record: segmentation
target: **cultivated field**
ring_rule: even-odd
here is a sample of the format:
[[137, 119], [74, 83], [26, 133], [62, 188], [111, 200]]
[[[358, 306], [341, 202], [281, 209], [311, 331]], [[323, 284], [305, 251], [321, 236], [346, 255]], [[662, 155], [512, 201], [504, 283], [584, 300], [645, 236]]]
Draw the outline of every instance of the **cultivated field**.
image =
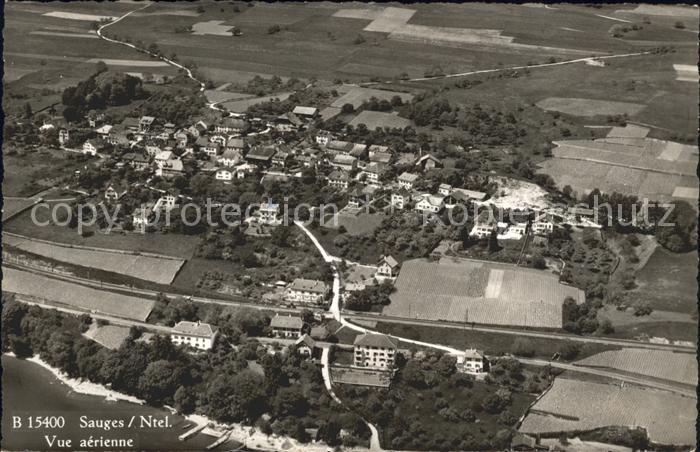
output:
[[5, 267], [3, 267], [3, 290], [5, 291], [47, 299], [72, 307], [141, 321], [145, 321], [153, 308], [154, 301], [115, 293], [92, 289], [87, 287]]
[[6, 234], [3, 238], [3, 243], [17, 248], [21, 250], [58, 261], [90, 268], [94, 268], [125, 275], [160, 284], [170, 284], [184, 263], [183, 259], [153, 257], [114, 251], [113, 252], [79, 248], [29, 239]]
[[481, 261], [444, 258], [437, 263], [421, 259], [404, 261], [396, 283], [396, 292], [391, 295], [391, 304], [384, 308], [383, 314], [393, 316], [435, 320], [465, 321], [485, 324], [535, 327], [540, 328], [562, 328], [562, 304], [567, 296], [573, 297], [579, 304], [585, 301], [584, 293], [576, 288], [560, 284], [556, 276], [543, 271], [521, 268], [511, 265]]
[[652, 442], [660, 444], [694, 446], [696, 441], [695, 430], [695, 423], [697, 415], [696, 400], [664, 391], [627, 386], [610, 385], [557, 378], [549, 391], [532, 408], [520, 427], [520, 431], [526, 433], [556, 434], [557, 432], [586, 431], [608, 426], [644, 427]]
[[627, 372], [649, 376], [654, 378], [663, 379], [695, 386], [698, 380], [698, 367], [695, 354], [683, 353], [676, 353], [659, 350], [627, 349], [608, 351], [597, 354], [576, 362], [577, 365], [592, 367], [601, 367], [621, 370]]
[[412, 121], [401, 117], [395, 114], [373, 111], [363, 111], [348, 123], [356, 128], [360, 124], [365, 124], [369, 130], [374, 130], [377, 128], [383, 128], [387, 127], [392, 128], [400, 128], [402, 129], [408, 126], [412, 125]]
[[621, 115], [623, 114], [634, 115], [640, 112], [645, 106], [641, 104], [603, 100], [550, 97], [537, 102], [536, 106], [548, 111], [555, 111], [571, 115], [589, 117], [600, 115]]
[[[553, 151], [553, 158], [541, 162], [539, 172], [551, 175], [559, 187], [569, 185], [580, 194], [587, 193], [596, 188], [608, 193], [615, 191], [653, 200], [665, 201], [674, 198], [680, 198], [695, 202], [698, 196], [698, 182], [695, 176], [695, 168], [698, 162], [698, 147], [651, 138], [635, 137], [630, 130], [616, 128], [610, 132], [609, 137], [593, 140], [573, 140], [554, 142], [557, 147]], [[614, 133], [619, 133], [624, 136], [614, 137]]]
[[670, 252], [659, 246], [643, 268], [636, 275], [636, 282], [639, 287], [633, 291], [634, 295], [642, 301], [646, 301], [655, 309], [688, 313], [697, 312], [697, 297], [698, 287], [696, 278], [698, 270], [698, 252], [692, 252], [679, 254]]

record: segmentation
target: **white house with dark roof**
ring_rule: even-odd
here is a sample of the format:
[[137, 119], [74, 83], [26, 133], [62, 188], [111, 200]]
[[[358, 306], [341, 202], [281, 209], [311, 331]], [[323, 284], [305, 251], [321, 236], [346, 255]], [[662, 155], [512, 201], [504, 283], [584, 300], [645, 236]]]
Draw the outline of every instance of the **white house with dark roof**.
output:
[[260, 203], [259, 209], [257, 213], [259, 222], [264, 224], [273, 225], [277, 225], [281, 223], [280, 218], [279, 220], [280, 208], [279, 204], [274, 203], [270, 201]]
[[444, 208], [445, 205], [443, 196], [434, 195], [430, 194], [423, 194], [420, 199], [416, 202], [415, 209], [421, 212], [426, 213], [437, 213]]
[[380, 282], [384, 280], [390, 279], [394, 279], [398, 275], [399, 267], [399, 263], [390, 255], [382, 255], [379, 260], [377, 269], [375, 273], [375, 278]]
[[348, 188], [350, 179], [349, 175], [344, 171], [340, 170], [336, 170], [331, 172], [327, 178], [328, 181], [328, 185], [334, 188], [345, 190]]
[[144, 132], [146, 132], [150, 130], [155, 120], [155, 118], [151, 116], [142, 116], [139, 121], [139, 131]]
[[396, 208], [400, 209], [404, 209], [405, 207], [411, 199], [411, 195], [409, 191], [404, 188], [400, 188], [400, 189], [392, 192], [391, 197], [391, 205]]
[[228, 167], [233, 167], [237, 165], [242, 159], [240, 151], [232, 149], [227, 149], [217, 158], [217, 162], [222, 165]]
[[298, 278], [285, 288], [284, 299], [285, 301], [293, 303], [298, 303], [310, 305], [320, 305], [325, 304], [326, 297], [329, 291], [328, 285], [324, 282], [319, 280], [313, 280]]
[[229, 181], [233, 180], [233, 174], [230, 170], [221, 169], [215, 172], [215, 179], [218, 180], [225, 181]]
[[418, 175], [406, 172], [404, 172], [398, 176], [397, 180], [400, 188], [404, 188], [408, 190], [412, 190], [415, 183], [419, 178]]
[[270, 327], [272, 331], [272, 336], [279, 338], [299, 338], [302, 334], [303, 322], [301, 318], [289, 315], [282, 316], [278, 314], [271, 319]]
[[180, 321], [173, 327], [171, 335], [171, 341], [176, 345], [187, 345], [202, 350], [208, 350], [212, 348], [217, 332], [209, 324], [200, 322]]
[[320, 145], [323, 146], [327, 146], [333, 139], [334, 141], [334, 136], [329, 132], [324, 130], [320, 130], [316, 135], [315, 138], [315, 142]]
[[418, 158], [415, 164], [415, 166], [421, 167], [424, 170], [429, 170], [443, 166], [441, 160], [437, 158], [430, 154], [426, 154]]
[[358, 367], [367, 367], [388, 370], [392, 369], [398, 347], [398, 340], [387, 335], [375, 333], [364, 333], [356, 337], [354, 341], [354, 365]]
[[480, 374], [488, 370], [488, 361], [483, 353], [475, 349], [466, 349], [466, 351], [457, 355], [457, 368], [466, 373], [473, 374]]
[[316, 345], [316, 341], [307, 334], [302, 335], [295, 343], [296, 349], [297, 347], [297, 352], [301, 355], [310, 357], [314, 355], [314, 352], [317, 347]]

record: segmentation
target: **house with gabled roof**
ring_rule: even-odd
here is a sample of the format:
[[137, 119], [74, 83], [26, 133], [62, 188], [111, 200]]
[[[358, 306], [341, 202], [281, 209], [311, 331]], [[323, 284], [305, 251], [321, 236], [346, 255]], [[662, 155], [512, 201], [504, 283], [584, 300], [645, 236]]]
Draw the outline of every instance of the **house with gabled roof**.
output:
[[295, 345], [298, 353], [303, 356], [312, 357], [316, 354], [319, 349], [316, 344], [316, 341], [307, 334], [303, 334], [295, 343]]
[[427, 154], [418, 158], [416, 162], [415, 161], [415, 166], [420, 167], [424, 170], [428, 170], [441, 167], [442, 165], [442, 161], [431, 154]]
[[149, 116], [142, 116], [139, 120], [139, 131], [144, 132], [146, 132], [150, 130], [153, 125], [155, 121], [155, 117]]
[[302, 118], [307, 119], [311, 119], [315, 118], [318, 114], [318, 109], [314, 107], [297, 106], [293, 109], [292, 113]]
[[228, 167], [233, 167], [237, 165], [242, 159], [240, 151], [235, 150], [231, 149], [227, 149], [217, 158], [217, 162], [222, 165]]
[[398, 340], [390, 336], [377, 333], [364, 333], [356, 337], [353, 344], [354, 352], [354, 365], [358, 367], [367, 367], [387, 370], [392, 369], [398, 348]]
[[326, 297], [329, 291], [329, 287], [325, 282], [318, 280], [312, 280], [300, 278], [297, 278], [285, 288], [284, 298], [286, 302], [299, 303], [309, 305], [321, 305], [325, 304]]
[[398, 176], [397, 181], [400, 188], [404, 188], [408, 190], [413, 189], [414, 184], [419, 178], [419, 176], [415, 174], [407, 172], [403, 172], [402, 174]]
[[390, 255], [382, 255], [378, 263], [377, 269], [375, 273], [375, 277], [379, 282], [389, 279], [395, 279], [398, 275], [399, 267], [399, 263]]
[[271, 319], [270, 326], [273, 336], [279, 338], [297, 338], [301, 337], [304, 323], [302, 319], [299, 317], [288, 315], [281, 315], [277, 314]]
[[245, 160], [251, 163], [256, 164], [260, 166], [268, 166], [271, 164], [272, 158], [277, 151], [277, 147], [270, 145], [265, 146], [257, 146], [251, 149], [245, 156]]
[[199, 321], [195, 322], [185, 321], [180, 321], [173, 327], [171, 335], [171, 341], [176, 345], [185, 345], [202, 350], [208, 350], [212, 348], [217, 332], [211, 325]]
[[339, 189], [343, 190], [347, 189], [349, 185], [350, 179], [349, 175], [345, 171], [339, 170], [335, 170], [329, 174], [327, 178], [329, 186]]

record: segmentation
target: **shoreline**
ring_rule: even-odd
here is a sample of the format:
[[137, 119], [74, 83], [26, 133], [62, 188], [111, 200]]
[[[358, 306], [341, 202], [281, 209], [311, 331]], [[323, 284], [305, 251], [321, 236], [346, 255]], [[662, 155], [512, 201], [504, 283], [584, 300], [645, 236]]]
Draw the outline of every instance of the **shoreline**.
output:
[[[241, 424], [230, 424], [220, 423], [200, 414], [180, 414], [185, 419], [198, 425], [207, 425], [200, 433], [216, 439], [230, 431], [230, 440], [236, 441], [256, 449], [273, 451], [282, 450], [289, 452], [327, 452], [330, 447], [322, 443], [313, 443], [303, 444], [290, 437], [272, 435], [268, 436], [252, 426], [245, 426]], [[86, 395], [101, 397], [108, 401], [123, 401], [140, 405], [147, 405], [144, 400], [115, 391], [103, 385], [67, 376], [64, 372], [42, 360], [38, 354], [24, 360], [35, 364], [47, 370], [59, 381], [70, 388], [73, 392]], [[177, 414], [175, 409], [169, 406], [163, 406], [164, 410]], [[369, 449], [361, 448], [347, 448], [348, 451], [363, 451]], [[10, 357], [17, 358], [15, 354], [10, 351], [2, 354]]]

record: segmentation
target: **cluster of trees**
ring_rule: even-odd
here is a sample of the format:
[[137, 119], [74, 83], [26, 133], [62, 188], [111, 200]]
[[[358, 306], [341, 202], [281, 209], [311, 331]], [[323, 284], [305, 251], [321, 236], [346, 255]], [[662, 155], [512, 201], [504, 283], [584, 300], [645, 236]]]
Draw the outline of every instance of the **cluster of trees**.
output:
[[[499, 450], [507, 447], [514, 432], [512, 428], [519, 417], [510, 409], [514, 396], [511, 390], [492, 384], [476, 383], [471, 376], [457, 371], [455, 357], [436, 352], [427, 351], [424, 358], [405, 359], [401, 355], [397, 360], [397, 371], [391, 387], [385, 390], [348, 386], [341, 386], [337, 391], [340, 397], [381, 429], [384, 447], [400, 450]], [[427, 416], [432, 421], [426, 422]]]
[[376, 307], [380, 308], [389, 304], [390, 300], [389, 296], [394, 290], [394, 285], [388, 282], [376, 285], [368, 286], [362, 290], [356, 291], [350, 294], [345, 302], [345, 307], [351, 310], [360, 311], [369, 311]]
[[387, 112], [399, 107], [403, 106], [403, 102], [400, 96], [396, 95], [389, 100], [385, 99], [379, 99], [374, 96], [372, 96], [361, 104], [360, 109], [365, 110]]
[[142, 107], [142, 114], [156, 117], [166, 122], [170, 122], [177, 125], [181, 125], [188, 124], [191, 118], [197, 115], [205, 106], [205, 100], [203, 96], [198, 96], [186, 90], [182, 90], [177, 92], [167, 91], [161, 91], [150, 97], [148, 102], [144, 103]]
[[[64, 315], [56, 311], [27, 306], [5, 299], [2, 311], [2, 352], [11, 351], [21, 358], [38, 354], [44, 360], [75, 378], [83, 378], [99, 384], [109, 384], [115, 390], [139, 397], [156, 406], [167, 404], [184, 413], [198, 412], [221, 422], [242, 422], [255, 425], [268, 434], [288, 435], [304, 442], [320, 438], [332, 446], [365, 444], [370, 432], [357, 415], [340, 411], [325, 390], [320, 370], [317, 366], [302, 359], [293, 347], [285, 354], [268, 355], [264, 347], [241, 334], [228, 336], [217, 341], [207, 354], [191, 354], [175, 346], [168, 337], [156, 335], [149, 342], [137, 341], [140, 333], [136, 328], [118, 350], [109, 350], [82, 336], [91, 321], [87, 315], [79, 318]], [[246, 312], [233, 314], [223, 313], [222, 332], [255, 332], [270, 319], [260, 317], [261, 313]], [[249, 361], [256, 361], [263, 369], [262, 375], [249, 367]], [[315, 439], [307, 433], [307, 429], [318, 429], [319, 433]], [[340, 438], [340, 429], [348, 430], [350, 437]]]
[[100, 76], [100, 71], [87, 79], [78, 83], [76, 87], [67, 87], [62, 94], [62, 102], [64, 106], [63, 114], [65, 119], [70, 122], [80, 121], [89, 110], [99, 110], [111, 106], [124, 105], [129, 104], [132, 100], [144, 98], [147, 94], [143, 89], [141, 80], [126, 74], [111, 74], [107, 76]]
[[278, 76], [272, 76], [269, 78], [264, 78], [258, 75], [256, 75], [244, 85], [237, 86], [243, 92], [254, 94], [258, 96], [264, 96], [285, 90], [290, 91], [296, 91], [303, 88], [305, 86], [303, 82], [296, 78], [289, 78], [286, 83]]
[[493, 109], [488, 110], [483, 108], [477, 103], [471, 106], [454, 106], [445, 98], [424, 94], [415, 97], [412, 102], [405, 105], [400, 109], [401, 116], [411, 119], [419, 126], [431, 126], [435, 128], [446, 126], [456, 127], [469, 134], [467, 139], [471, 145], [485, 144], [490, 145], [517, 144], [519, 140], [527, 135], [527, 130], [519, 125], [519, 121], [513, 112], [503, 112]]
[[609, 321], [604, 321], [604, 325], [600, 324], [597, 318], [597, 312], [601, 305], [600, 300], [588, 300], [582, 304], [577, 304], [575, 300], [570, 297], [566, 297], [563, 304], [562, 314], [563, 316], [563, 329], [569, 332], [577, 334], [588, 334], [596, 332], [600, 327], [607, 333], [611, 333], [612, 326]]

